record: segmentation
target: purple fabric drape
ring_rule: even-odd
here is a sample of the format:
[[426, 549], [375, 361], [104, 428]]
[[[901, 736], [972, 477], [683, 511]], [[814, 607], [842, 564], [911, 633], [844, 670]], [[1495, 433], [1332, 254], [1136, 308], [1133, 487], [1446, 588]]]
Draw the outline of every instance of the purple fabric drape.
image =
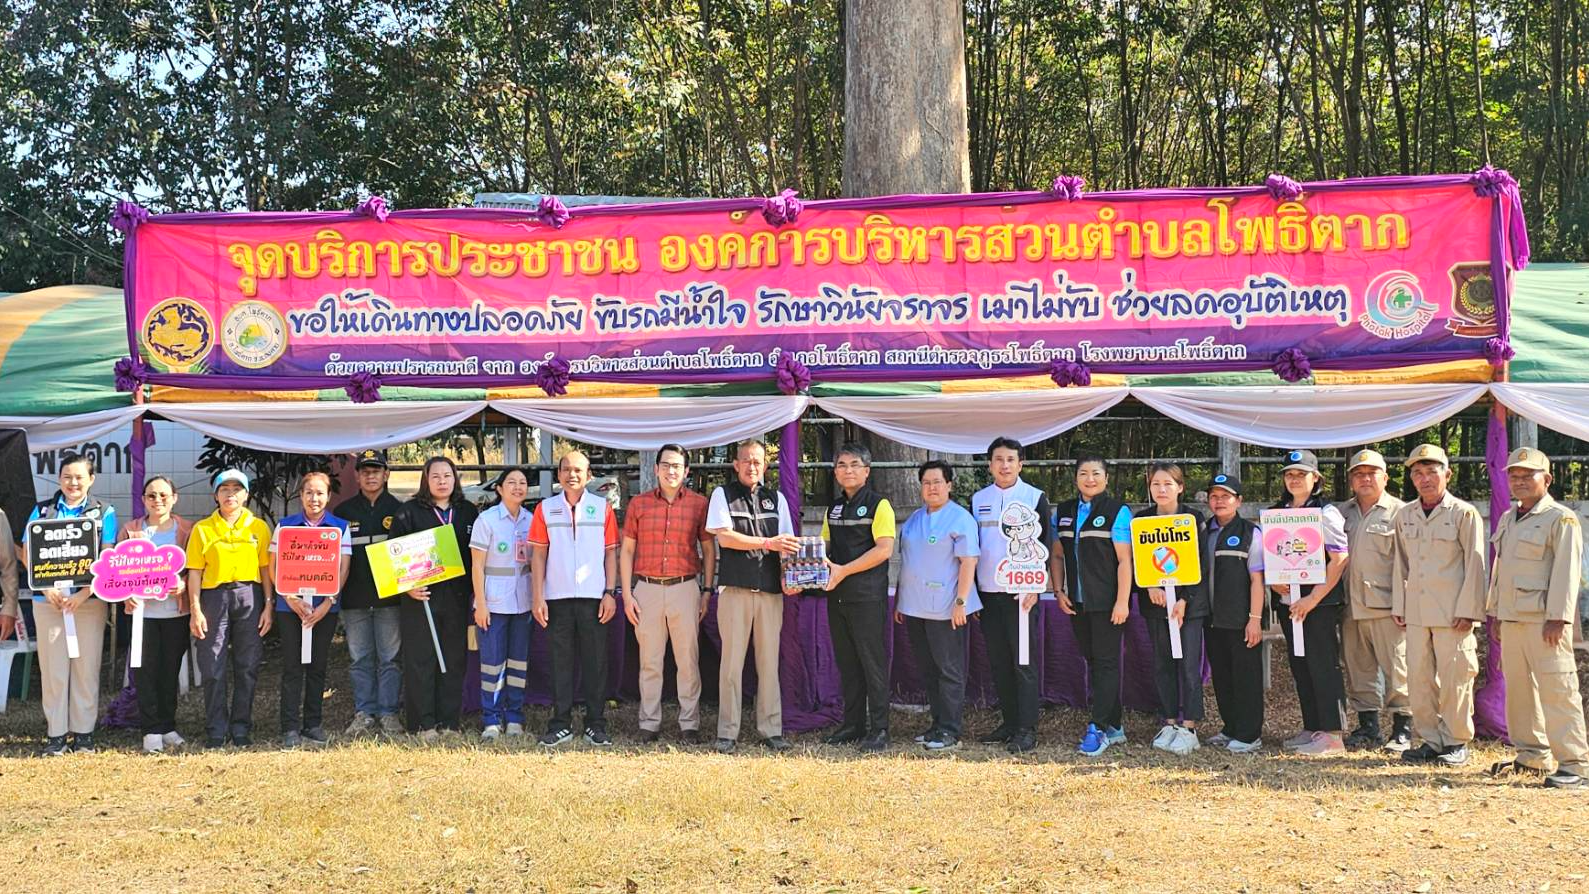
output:
[[[1493, 617], [1486, 619], [1485, 629], [1488, 646], [1485, 667], [1485, 684], [1475, 692], [1475, 730], [1478, 735], [1508, 740], [1505, 716], [1505, 699], [1506, 687], [1501, 665], [1501, 651], [1498, 636], [1498, 623]], [[1489, 513], [1490, 529], [1493, 530], [1504, 513], [1510, 510], [1510, 495], [1505, 466], [1508, 452], [1508, 439], [1505, 410], [1499, 402], [1495, 402], [1490, 411], [1486, 441], [1486, 466], [1491, 482]], [[1488, 559], [1494, 563], [1493, 550]]]
[[133, 423], [133, 429], [128, 449], [130, 459], [131, 491], [133, 495], [133, 517], [137, 520], [143, 518], [146, 512], [141, 498], [146, 476], [146, 450], [155, 443], [154, 427], [140, 415]]

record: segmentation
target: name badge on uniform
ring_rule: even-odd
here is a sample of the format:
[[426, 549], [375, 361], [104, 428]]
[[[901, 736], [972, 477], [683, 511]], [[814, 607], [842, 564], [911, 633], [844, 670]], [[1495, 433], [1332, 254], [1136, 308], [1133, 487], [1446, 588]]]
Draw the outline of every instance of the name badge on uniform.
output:
[[529, 563], [529, 542], [522, 540], [515, 542], [515, 561], [521, 564]]

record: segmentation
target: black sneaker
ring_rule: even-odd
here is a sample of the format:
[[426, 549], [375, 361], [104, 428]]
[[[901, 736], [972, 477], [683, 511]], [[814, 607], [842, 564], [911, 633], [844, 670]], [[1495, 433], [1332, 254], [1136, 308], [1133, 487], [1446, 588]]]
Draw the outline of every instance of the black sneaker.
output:
[[557, 747], [569, 741], [573, 736], [572, 730], [564, 725], [549, 730], [538, 739], [539, 743], [546, 747]]
[[1515, 760], [1496, 762], [1488, 769], [1487, 774], [1493, 778], [1503, 778], [1522, 775], [1531, 775], [1537, 777], [1543, 775], [1543, 771], [1539, 768], [1532, 767]]
[[919, 745], [924, 745], [930, 740], [940, 733], [939, 729], [935, 727], [929, 727], [926, 731], [914, 737], [913, 742]]
[[865, 730], [856, 727], [842, 726], [824, 739], [824, 745], [837, 746], [851, 744], [861, 741], [866, 735]]
[[323, 745], [328, 744], [329, 738], [322, 726], [315, 726], [302, 731], [301, 735], [304, 740], [312, 744], [319, 745]]
[[226, 738], [212, 736], [206, 738], [205, 746], [209, 749], [221, 749], [226, 747]]
[[1418, 746], [1402, 752], [1401, 760], [1411, 762], [1432, 762], [1440, 758], [1442, 750], [1425, 741]]
[[681, 740], [684, 744], [693, 746], [701, 744], [703, 740], [700, 731], [697, 729], [682, 730]]
[[731, 754], [735, 752], [737, 748], [736, 740], [724, 738], [717, 738], [715, 744], [715, 750], [721, 754]]
[[923, 743], [923, 747], [930, 752], [941, 752], [958, 749], [960, 742], [953, 734], [941, 731], [936, 731], [933, 736], [929, 738]]
[[1034, 731], [1019, 731], [1010, 737], [1005, 745], [1005, 750], [1013, 755], [1032, 751], [1036, 747]]
[[603, 728], [593, 728], [587, 727], [584, 731], [583, 737], [586, 743], [593, 746], [603, 747], [612, 745], [612, 740], [607, 731]]
[[1559, 769], [1544, 778], [1544, 785], [1550, 788], [1575, 791], [1583, 791], [1585, 787], [1583, 778], [1572, 773]]
[[1355, 750], [1373, 748], [1380, 744], [1381, 732], [1377, 712], [1359, 712], [1359, 726], [1345, 738], [1344, 743], [1347, 748]]
[[1398, 714], [1393, 717], [1393, 727], [1390, 735], [1382, 747], [1387, 751], [1404, 752], [1411, 747], [1411, 719], [1409, 715]]
[[886, 730], [877, 730], [860, 741], [857, 747], [862, 753], [875, 753], [887, 750], [890, 744], [889, 736]]
[[68, 753], [69, 750], [66, 736], [52, 736], [48, 737], [40, 749], [40, 756], [62, 756]]
[[761, 744], [770, 750], [777, 752], [786, 752], [791, 750], [793, 746], [781, 734], [761, 739]]
[[247, 733], [241, 734], [234, 734], [231, 739], [233, 745], [240, 748], [247, 748], [253, 745], [251, 735]]
[[657, 743], [660, 739], [660, 730], [641, 730], [640, 742], [646, 744], [652, 744]]
[[1467, 763], [1469, 755], [1465, 745], [1456, 745], [1442, 750], [1436, 759], [1440, 762], [1449, 766], [1461, 766]]
[[95, 753], [95, 746], [92, 734], [86, 733], [81, 734], [71, 734], [70, 739], [69, 750], [74, 753]]
[[1012, 726], [1002, 724], [993, 731], [978, 738], [978, 742], [985, 744], [1003, 744], [1008, 742], [1018, 731]]

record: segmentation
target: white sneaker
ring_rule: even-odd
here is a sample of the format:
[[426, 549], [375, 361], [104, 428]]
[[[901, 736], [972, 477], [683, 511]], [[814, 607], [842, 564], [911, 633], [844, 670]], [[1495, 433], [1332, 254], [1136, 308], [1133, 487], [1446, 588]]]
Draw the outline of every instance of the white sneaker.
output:
[[502, 734], [502, 728], [496, 724], [492, 724], [485, 727], [481, 735], [481, 741], [486, 742], [495, 741]]
[[1176, 738], [1180, 729], [1177, 725], [1169, 724], [1165, 724], [1151, 742], [1152, 747], [1161, 750], [1168, 750], [1170, 745]]
[[1200, 741], [1193, 730], [1181, 727], [1168, 744], [1166, 750], [1178, 756], [1185, 756], [1201, 747]]
[[143, 750], [147, 753], [158, 753], [164, 751], [164, 738], [159, 734], [147, 734], [143, 736]]
[[166, 747], [179, 748], [185, 745], [186, 741], [175, 731], [165, 733], [162, 737], [163, 743]]
[[1250, 742], [1244, 742], [1232, 739], [1226, 746], [1228, 751], [1239, 754], [1252, 753], [1259, 751], [1263, 745], [1261, 739]]

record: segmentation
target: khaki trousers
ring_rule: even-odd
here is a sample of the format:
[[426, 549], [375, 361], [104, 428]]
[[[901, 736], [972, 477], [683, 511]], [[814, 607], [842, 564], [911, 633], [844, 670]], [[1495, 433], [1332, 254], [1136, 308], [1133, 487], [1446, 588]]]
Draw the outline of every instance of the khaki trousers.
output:
[[1345, 619], [1343, 626], [1343, 648], [1348, 707], [1354, 713], [1385, 711], [1396, 714], [1408, 714], [1406, 634], [1389, 616], [1363, 620]]
[[638, 726], [644, 731], [657, 731], [661, 728], [665, 657], [670, 639], [677, 668], [677, 685], [679, 704], [679, 725], [681, 730], [698, 730], [701, 687], [698, 654], [700, 589], [697, 581], [691, 580], [665, 586], [637, 580], [632, 590], [638, 606], [640, 622], [636, 630], [640, 659]]
[[1579, 775], [1589, 775], [1589, 750], [1573, 647], [1574, 625], [1569, 622], [1557, 647], [1548, 646], [1543, 639], [1543, 622], [1506, 622], [1500, 626], [1501, 656], [1506, 688], [1506, 718], [1509, 736], [1516, 749], [1518, 762], [1542, 770], [1551, 771], [1551, 758], [1562, 770]]
[[1476, 638], [1472, 629], [1463, 635], [1450, 627], [1426, 627], [1409, 624], [1406, 629], [1406, 647], [1409, 699], [1414, 728], [1422, 741], [1441, 748], [1467, 744], [1474, 736], [1473, 713], [1473, 682], [1477, 674]]
[[718, 738], [737, 740], [741, 719], [743, 670], [747, 649], [754, 642], [757, 681], [756, 712], [757, 730], [763, 738], [782, 735], [779, 673], [779, 655], [785, 598], [782, 594], [736, 587], [723, 587], [718, 600], [717, 619], [722, 645], [719, 692]]
[[49, 736], [92, 733], [96, 726], [103, 640], [105, 634], [108, 604], [96, 598], [90, 598], [74, 612], [80, 658], [73, 660], [68, 657], [67, 640], [62, 612], [45, 601], [34, 601], [33, 608], [38, 648], [42, 702]]

